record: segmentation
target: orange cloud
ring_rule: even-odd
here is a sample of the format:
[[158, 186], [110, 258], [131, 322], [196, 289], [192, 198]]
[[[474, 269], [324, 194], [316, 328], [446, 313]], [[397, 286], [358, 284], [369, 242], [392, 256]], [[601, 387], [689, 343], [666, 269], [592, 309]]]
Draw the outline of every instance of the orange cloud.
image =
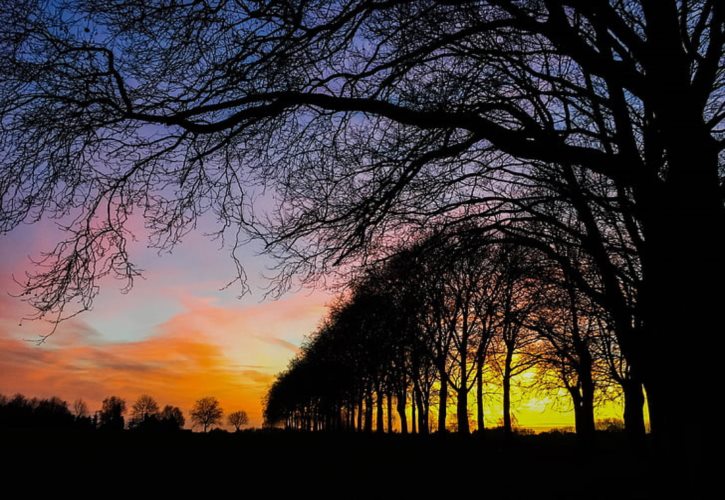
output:
[[63, 345], [56, 347], [40, 346], [18, 339], [0, 338], [0, 392], [7, 393], [22, 392], [28, 395], [39, 396], [58, 395], [70, 401], [81, 396], [97, 408], [103, 398], [112, 394], [120, 395], [130, 402], [141, 393], [151, 393], [162, 404], [173, 404], [182, 407], [187, 413], [196, 398], [206, 395], [213, 395], [219, 398], [226, 409], [230, 411], [239, 408], [247, 409], [254, 424], [261, 424], [260, 401], [273, 376], [268, 371], [247, 368], [241, 369], [223, 353], [221, 348], [202, 338], [195, 340], [167, 335], [160, 335], [138, 342], [89, 345]]
[[259, 426], [262, 422], [262, 399], [276, 372], [280, 371], [298, 348], [296, 342], [313, 329], [323, 310], [325, 297], [308, 296], [243, 307], [222, 307], [207, 299], [184, 297], [184, 311], [173, 316], [154, 329], [151, 337], [129, 342], [108, 342], [101, 333], [81, 321], [68, 322], [42, 345], [26, 341], [11, 332], [10, 321], [0, 321], [0, 393], [9, 394], [21, 392], [29, 396], [45, 397], [55, 395], [70, 401], [82, 396], [93, 408], [99, 407], [102, 399], [112, 394], [124, 397], [130, 403], [140, 394], [149, 393], [161, 403], [181, 406], [186, 415], [196, 399], [208, 395], [218, 397], [227, 413], [241, 408], [247, 411], [252, 425]]

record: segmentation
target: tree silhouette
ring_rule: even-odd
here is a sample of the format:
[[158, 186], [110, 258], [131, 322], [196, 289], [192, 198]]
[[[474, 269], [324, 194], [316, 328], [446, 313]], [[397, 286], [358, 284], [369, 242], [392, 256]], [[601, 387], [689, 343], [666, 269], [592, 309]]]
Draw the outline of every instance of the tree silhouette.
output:
[[126, 412], [126, 401], [116, 396], [111, 396], [103, 400], [101, 409], [99, 413], [99, 428], [103, 430], [112, 431], [120, 431], [124, 429], [125, 421], [123, 416]]
[[158, 418], [163, 429], [171, 431], [177, 431], [184, 427], [185, 421], [182, 410], [176, 406], [166, 405], [160, 413]]
[[595, 429], [594, 402], [597, 385], [595, 360], [595, 346], [601, 334], [600, 327], [600, 315], [587, 304], [571, 285], [561, 286], [545, 286], [543, 292], [547, 302], [537, 304], [533, 313], [527, 323], [528, 328], [535, 330], [544, 341], [540, 345], [537, 362], [544, 368], [555, 372], [561, 385], [571, 395], [574, 411], [577, 434], [586, 441], [593, 441]]
[[72, 407], [73, 409], [73, 413], [76, 418], [83, 418], [89, 415], [88, 407], [85, 401], [81, 398], [74, 400]]
[[207, 432], [209, 428], [221, 423], [223, 414], [223, 411], [218, 400], [213, 397], [203, 397], [195, 402], [195, 403], [190, 414], [193, 424], [202, 426], [204, 432]]
[[21, 394], [17, 394], [10, 398], [0, 395], [0, 428], [70, 429], [70, 428], [85, 429], [84, 421], [76, 418], [70, 411], [67, 402], [57, 397], [52, 397], [45, 399], [34, 398], [29, 399]]
[[[267, 3], [224, 2], [215, 7], [205, 2], [146, 4], [92, 0], [69, 3], [68, 8], [34, 10], [32, 1], [2, 12], [2, 25], [13, 27], [0, 35], [1, 193], [0, 231], [5, 232], [28, 220], [74, 213], [64, 240], [48, 253], [41, 268], [21, 283], [40, 317], [63, 318], [67, 303], [89, 308], [101, 277], [115, 274], [131, 283], [140, 271], [129, 261], [127, 221], [133, 207], [143, 212], [155, 247], [171, 248], [206, 210], [219, 216], [222, 228], [243, 227], [264, 241], [269, 252], [284, 258], [278, 284], [287, 287], [293, 274], [309, 280], [335, 266], [389, 251], [393, 235], [406, 236], [436, 220], [450, 225], [476, 218], [488, 232], [534, 247], [565, 268], [578, 287], [608, 313], [621, 351], [647, 390], [653, 431], [659, 443], [679, 456], [702, 457], [684, 450], [703, 446], [712, 430], [702, 419], [684, 425], [677, 409], [698, 406], [718, 392], [718, 370], [725, 320], [720, 312], [725, 293], [725, 212], [722, 189], [723, 49], [725, 7], [714, 1], [655, 0], [518, 2], [514, 0], [375, 2], [359, 0], [321, 4], [289, 0]], [[278, 186], [280, 205], [267, 219], [245, 212], [247, 198], [259, 184]], [[574, 265], [549, 241], [551, 231], [531, 231], [531, 218], [560, 231], [585, 253], [589, 266]], [[540, 206], [568, 204], [577, 216], [576, 229]], [[638, 266], [631, 274], [620, 254], [631, 253]], [[586, 184], [606, 186], [606, 197], [595, 196]], [[626, 248], [611, 249], [612, 238], [626, 240]], [[632, 321], [630, 293], [636, 297], [636, 321]]]
[[241, 410], [233, 412], [228, 415], [228, 420], [229, 424], [233, 426], [238, 433], [243, 426], [247, 425], [249, 420], [246, 412]]
[[157, 423], [159, 414], [159, 407], [157, 402], [150, 395], [141, 395], [133, 404], [131, 410], [131, 418], [128, 426], [135, 428], [146, 427], [154, 425], [152, 421]]
[[607, 367], [606, 375], [621, 387], [624, 400], [624, 412], [623, 416], [624, 426], [631, 442], [640, 448], [644, 443], [646, 431], [645, 427], [644, 410], [645, 398], [641, 381], [634, 372], [621, 351], [616, 341], [615, 336], [606, 322], [602, 322], [599, 327], [600, 335], [595, 346], [598, 357], [605, 360]]

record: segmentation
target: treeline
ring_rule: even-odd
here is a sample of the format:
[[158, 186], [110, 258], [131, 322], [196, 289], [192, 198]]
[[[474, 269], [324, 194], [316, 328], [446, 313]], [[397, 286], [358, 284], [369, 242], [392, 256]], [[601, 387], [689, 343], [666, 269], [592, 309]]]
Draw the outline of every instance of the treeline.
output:
[[[147, 432], [179, 432], [187, 422], [183, 412], [178, 406], [166, 405], [162, 408], [152, 396], [142, 395], [129, 407], [124, 399], [116, 396], [109, 396], [102, 401], [101, 408], [91, 414], [85, 400], [77, 399], [71, 404], [57, 397], [45, 398], [28, 398], [19, 393], [11, 397], [0, 395], [0, 429], [62, 429], [92, 431], [121, 431], [125, 429]], [[217, 399], [213, 397], [205, 397], [196, 401], [190, 413], [192, 426], [197, 426], [205, 432], [223, 423], [223, 411]], [[240, 410], [228, 414], [228, 423], [238, 431], [249, 422], [245, 411]]]
[[[27, 398], [20, 393], [10, 397], [0, 395], [0, 428], [12, 429], [33, 428], [66, 429], [112, 431], [119, 431], [125, 428], [142, 431], [178, 431], [184, 426], [185, 420], [182, 410], [176, 406], [166, 405], [161, 409], [155, 399], [147, 395], [140, 396], [133, 404], [129, 414], [126, 400], [116, 396], [109, 396], [103, 400], [101, 408], [91, 414], [86, 402], [79, 398], [71, 404], [57, 397], [51, 397], [46, 399], [36, 398]], [[128, 413], [129, 419], [124, 418]]]
[[[619, 347], [610, 315], [578, 287], [560, 267], [531, 248], [485, 239], [475, 227], [433, 233], [382, 262], [370, 265], [335, 306], [298, 355], [278, 377], [267, 394], [265, 409], [266, 424], [308, 430], [394, 431], [426, 434], [452, 425], [462, 434], [485, 427], [487, 392], [495, 390], [503, 404], [500, 419], [504, 433], [513, 434], [512, 385], [523, 372], [536, 373], [534, 390], [567, 395], [574, 410], [577, 435], [590, 440], [595, 432], [595, 406], [603, 399], [624, 398], [624, 427], [633, 440], [641, 441], [645, 432], [643, 412], [644, 396], [641, 381], [637, 380]], [[449, 406], [455, 407], [455, 415], [448, 416]]]

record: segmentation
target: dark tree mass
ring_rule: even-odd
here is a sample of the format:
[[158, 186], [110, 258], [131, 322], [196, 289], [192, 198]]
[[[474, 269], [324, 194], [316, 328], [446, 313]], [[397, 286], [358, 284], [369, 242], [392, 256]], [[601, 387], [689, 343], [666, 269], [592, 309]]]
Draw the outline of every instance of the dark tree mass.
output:
[[[30, 399], [20, 394], [9, 397], [0, 394], [0, 431], [24, 429], [46, 430], [105, 431], [122, 432], [125, 426], [126, 401], [116, 396], [111, 396], [103, 400], [101, 408], [91, 416], [86, 403], [81, 399], [74, 401], [71, 410], [67, 402], [57, 397], [44, 399], [34, 398]], [[162, 432], [180, 431], [185, 422], [182, 411], [177, 407], [168, 405], [159, 413], [156, 401], [148, 395], [142, 395], [132, 406], [132, 415], [127, 427], [133, 431]]]
[[142, 215], [153, 247], [169, 250], [208, 212], [219, 220], [219, 235], [232, 239], [234, 250], [249, 237], [263, 241], [266, 251], [279, 258], [278, 292], [335, 271], [355, 278], [350, 300], [341, 304], [270, 393], [268, 415], [296, 426], [384, 428], [394, 399], [403, 409], [409, 396], [416, 416], [400, 427], [427, 433], [432, 400], [436, 399], [438, 429], [447, 423], [445, 397], [456, 397], [458, 430], [467, 432], [467, 394], [482, 392], [486, 366], [500, 371], [504, 385], [533, 362], [548, 364], [572, 397], [580, 434], [592, 433], [591, 412], [602, 367], [626, 394], [628, 428], [641, 434], [642, 386], [646, 391], [653, 435], [667, 466], [701, 474], [706, 447], [723, 445], [722, 429], [703, 417], [701, 409], [720, 415], [725, 291], [725, 225], [723, 156], [725, 3], [717, 0], [366, 0], [194, 1], [21, 0], [4, 2], [0, 14], [0, 231], [5, 233], [22, 223], [53, 217], [66, 226], [65, 235], [21, 285], [39, 317], [57, 321], [91, 306], [99, 278], [110, 275], [132, 282], [139, 273], [127, 251], [129, 217]]
[[[349, 296], [340, 301], [290, 366], [274, 383], [267, 396], [265, 415], [268, 424], [308, 430], [343, 429], [408, 433], [408, 413], [417, 417], [410, 430], [424, 435], [430, 431], [431, 405], [437, 409], [437, 430], [445, 433], [452, 423], [460, 435], [470, 433], [469, 397], [475, 386], [476, 428], [480, 433], [484, 428], [484, 389], [499, 383], [503, 401], [502, 430], [509, 439], [513, 433], [511, 391], [513, 379], [527, 371], [538, 369], [541, 385], [564, 389], [570, 396], [578, 435], [584, 443], [592, 441], [595, 430], [595, 405], [605, 391], [623, 383], [619, 373], [611, 371], [612, 339], [607, 313], [576, 291], [562, 271], [533, 251], [508, 244], [496, 244], [478, 240], [478, 234], [436, 234], [412, 248], [405, 249], [385, 263], [370, 267], [352, 286]], [[625, 429], [634, 445], [644, 440], [643, 400], [621, 388], [615, 392], [622, 394], [630, 411], [624, 415]], [[447, 417], [450, 394], [455, 397], [455, 419]], [[628, 367], [622, 367], [624, 377], [631, 377]]]

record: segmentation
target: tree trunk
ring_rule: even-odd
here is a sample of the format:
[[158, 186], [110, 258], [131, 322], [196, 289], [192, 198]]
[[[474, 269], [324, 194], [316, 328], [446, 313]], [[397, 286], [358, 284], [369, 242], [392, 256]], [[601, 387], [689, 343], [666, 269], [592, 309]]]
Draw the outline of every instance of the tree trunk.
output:
[[376, 432], [380, 433], [384, 432], [384, 400], [382, 392], [379, 388], [376, 391], [376, 427]]
[[[467, 435], [470, 433], [468, 417], [468, 365], [467, 361], [468, 351], [468, 339], [469, 333], [468, 320], [468, 316], [464, 313], [462, 329], [462, 337], [460, 347], [459, 369], [460, 373], [459, 389], [457, 392], [457, 433], [463, 435]], [[463, 310], [468, 311], [467, 301]]]
[[476, 375], [476, 397], [477, 419], [477, 426], [478, 432], [482, 434], [485, 428], [484, 417], [483, 392], [483, 364], [479, 362]]
[[577, 433], [581, 440], [589, 444], [594, 439], [595, 433], [594, 402], [594, 383], [589, 383], [587, 384], [583, 384], [580, 417], [580, 421], [577, 426]]
[[468, 435], [470, 433], [468, 417], [468, 392], [466, 384], [462, 380], [462, 387], [457, 393], [457, 414], [458, 434]]
[[361, 397], [358, 402], [357, 419], [356, 429], [358, 432], [363, 430], [363, 398]]
[[581, 387], [581, 395], [579, 411], [576, 423], [576, 432], [580, 442], [587, 444], [591, 444], [595, 436], [594, 397], [595, 385], [592, 374], [592, 360], [586, 345], [582, 344], [579, 355], [579, 359], [578, 374]]
[[428, 435], [430, 430], [429, 429], [428, 415], [429, 407], [422, 391], [418, 391], [418, 432], [423, 435]]
[[593, 398], [593, 391], [589, 390], [585, 391], [582, 387], [570, 387], [568, 389], [572, 398], [575, 420], [575, 429], [577, 437], [580, 443], [586, 445], [590, 445], [593, 441], [595, 430]]
[[418, 394], [417, 384], [414, 384], [413, 395], [412, 393], [411, 416], [411, 425], [412, 427], [411, 432], [416, 435], [418, 432], [417, 428], [416, 411], [417, 406]]
[[714, 481], [718, 474], [708, 473], [715, 461], [705, 459], [709, 450], [721, 450], [725, 444], [722, 426], [712, 424], [703, 412], [694, 411], [707, 402], [707, 414], [720, 415], [724, 411], [722, 398], [714, 396], [722, 391], [722, 359], [725, 316], [722, 312], [725, 301], [725, 209], [718, 175], [719, 147], [703, 117], [705, 101], [715, 77], [701, 82], [692, 78], [691, 63], [683, 48], [676, 3], [648, 1], [642, 3], [646, 20], [648, 57], [645, 68], [649, 87], [654, 89], [647, 103], [652, 110], [659, 141], [664, 148], [667, 165], [664, 182], [652, 180], [634, 193], [640, 210], [645, 247], [641, 255], [643, 282], [637, 305], [641, 308], [644, 327], [642, 357], [631, 365], [641, 377], [647, 392], [651, 425], [655, 442], [671, 471], [662, 471], [668, 475], [684, 468], [690, 469], [691, 484], [701, 486]]
[[507, 347], [504, 363], [504, 368], [502, 386], [503, 384], [503, 422], [504, 434], [508, 439], [513, 435], [510, 411], [511, 404], [510, 400], [511, 378], [513, 351], [514, 350]]
[[365, 402], [364, 430], [364, 431], [368, 433], [372, 432], [373, 418], [373, 402], [372, 391], [368, 391], [366, 395]]
[[437, 429], [440, 434], [446, 432], [447, 401], [448, 389], [447, 379], [442, 375], [440, 380], [439, 397], [438, 429]]
[[581, 395], [577, 387], [567, 387], [573, 402], [573, 406], [575, 421], [575, 431], [578, 437], [579, 435], [579, 428], [581, 420]]
[[406, 407], [406, 401], [407, 397], [406, 390], [402, 389], [398, 394], [396, 399], [397, 405], [397, 409], [400, 421], [400, 430], [401, 434], [407, 434], [408, 432], [407, 424]]
[[638, 381], [630, 378], [625, 380], [622, 385], [624, 397], [624, 411], [623, 418], [626, 432], [630, 441], [635, 447], [639, 447], [643, 445], [646, 434], [643, 409], [644, 405], [644, 396], [641, 383]]
[[393, 413], [392, 396], [392, 392], [388, 391], [386, 395], [387, 403], [387, 433], [393, 433]]
[[[721, 371], [723, 346], [725, 290], [725, 218], [720, 199], [713, 194], [714, 183], [701, 182], [705, 174], [697, 172], [701, 154], [698, 144], [684, 128], [680, 140], [691, 144], [691, 158], [688, 173], [679, 172], [673, 166], [662, 201], [657, 209], [662, 212], [646, 226], [647, 249], [642, 258], [644, 280], [640, 300], [644, 326], [643, 357], [631, 366], [640, 373], [647, 392], [652, 430], [656, 444], [663, 457], [668, 456], [672, 467], [689, 468], [692, 483], [702, 483], [708, 448], [721, 449], [724, 444], [722, 426], [712, 426], [703, 412], [693, 411], [708, 402], [707, 412], [714, 415], [723, 413], [722, 398], [712, 397], [721, 391], [722, 375]], [[682, 407], [692, 411], [681, 412]]]

